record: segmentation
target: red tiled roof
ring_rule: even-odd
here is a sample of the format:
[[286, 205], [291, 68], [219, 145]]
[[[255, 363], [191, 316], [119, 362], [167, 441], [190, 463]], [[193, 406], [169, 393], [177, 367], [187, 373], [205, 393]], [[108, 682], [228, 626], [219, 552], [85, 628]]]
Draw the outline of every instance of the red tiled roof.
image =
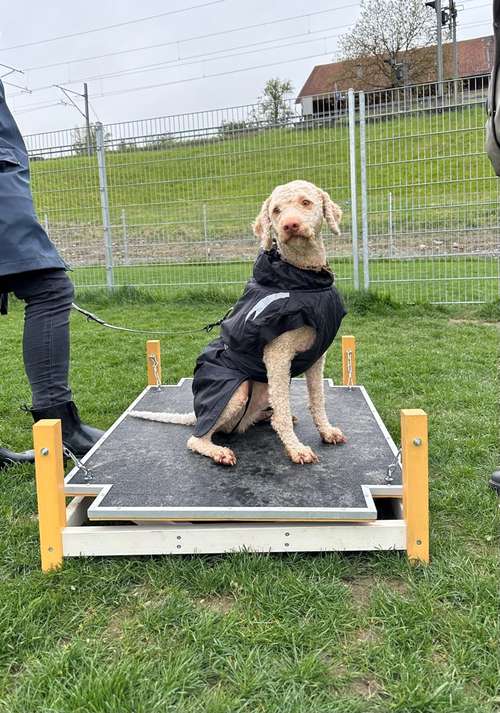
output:
[[[491, 73], [495, 49], [493, 36], [487, 36], [458, 42], [458, 53], [459, 75], [465, 77]], [[448, 43], [449, 50], [451, 55], [451, 45]]]
[[[344, 91], [350, 88], [357, 89], [368, 89], [361, 76], [358, 80], [353, 69], [355, 63], [348, 61], [319, 65], [314, 67], [297, 97], [310, 96], [324, 93], [328, 93], [338, 90]], [[458, 42], [458, 54], [459, 76], [463, 78], [491, 73], [494, 56], [494, 36], [487, 36]], [[443, 48], [445, 77], [452, 77], [452, 43], [446, 43]], [[378, 88], [387, 88], [388, 80], [381, 75]], [[429, 77], [422, 81], [435, 81], [435, 72]], [[427, 52], [435, 48], [424, 48], [416, 52]]]

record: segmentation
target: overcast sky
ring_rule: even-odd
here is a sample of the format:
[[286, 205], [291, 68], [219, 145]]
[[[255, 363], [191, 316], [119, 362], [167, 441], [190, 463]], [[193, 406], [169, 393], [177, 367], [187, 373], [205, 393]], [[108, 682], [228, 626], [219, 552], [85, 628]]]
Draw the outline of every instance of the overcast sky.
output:
[[[64, 96], [52, 84], [60, 83], [77, 92], [82, 92], [82, 81], [88, 80], [93, 121], [115, 122], [251, 103], [257, 100], [267, 79], [275, 76], [291, 80], [297, 93], [315, 64], [324, 64], [337, 59], [338, 36], [348, 30], [358, 15], [359, 3], [352, 0], [242, 0], [153, 0], [109, 2], [98, 0], [82, 2], [25, 0], [17, 3], [3, 3], [0, 21], [0, 62], [25, 70], [25, 75], [13, 74], [3, 80], [30, 87], [32, 94], [20, 94], [19, 89], [6, 85], [8, 101], [24, 134], [74, 127], [82, 123], [82, 118], [75, 108], [57, 104]], [[491, 34], [491, 4], [481, 0], [458, 0], [459, 15], [458, 38], [463, 39]], [[212, 37], [199, 37], [243, 27], [248, 28]], [[129, 24], [97, 31], [92, 30], [120, 23]], [[102, 77], [107, 74], [133, 72], [122, 76]], [[76, 34], [76, 36], [53, 40], [53, 37]], [[74, 100], [83, 108], [83, 101], [75, 95]], [[164, 16], [149, 19], [141, 19], [160, 14]], [[150, 65], [170, 63], [159, 68]], [[84, 61], [105, 54], [113, 55]], [[307, 14], [311, 16], [282, 20]]]

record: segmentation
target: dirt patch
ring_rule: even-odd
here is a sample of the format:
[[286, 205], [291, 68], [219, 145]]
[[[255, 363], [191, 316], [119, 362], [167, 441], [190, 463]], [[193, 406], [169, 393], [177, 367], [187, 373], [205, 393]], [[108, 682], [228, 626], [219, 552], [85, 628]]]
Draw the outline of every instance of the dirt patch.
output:
[[350, 693], [356, 696], [361, 697], [364, 699], [370, 699], [383, 694], [383, 688], [373, 679], [360, 677], [354, 679], [349, 683], [348, 688]]
[[233, 609], [236, 603], [234, 598], [230, 596], [211, 596], [198, 599], [196, 602], [200, 607], [207, 609], [216, 613], [225, 615]]
[[373, 643], [379, 638], [377, 634], [374, 630], [370, 629], [360, 629], [355, 632], [355, 638], [358, 643], [367, 644]]
[[373, 577], [359, 577], [355, 578], [344, 580], [344, 583], [348, 588], [356, 605], [364, 608], [368, 606], [376, 581]]
[[113, 613], [108, 621], [108, 624], [103, 633], [103, 637], [109, 640], [118, 640], [122, 638], [124, 633], [124, 625], [126, 624], [129, 614], [122, 610]]
[[377, 578], [369, 576], [352, 578], [343, 580], [345, 585], [350, 591], [355, 604], [362, 608], [368, 608], [372, 594], [376, 587], [381, 586], [403, 596], [407, 594], [408, 590], [408, 584], [404, 580], [397, 578]]
[[407, 595], [409, 588], [408, 582], [404, 580], [397, 578], [389, 578], [380, 580], [380, 584], [384, 584], [387, 588], [400, 595], [405, 596]]
[[488, 321], [477, 320], [459, 319], [449, 319], [450, 324], [462, 325], [483, 326], [493, 327], [500, 330], [500, 322]]

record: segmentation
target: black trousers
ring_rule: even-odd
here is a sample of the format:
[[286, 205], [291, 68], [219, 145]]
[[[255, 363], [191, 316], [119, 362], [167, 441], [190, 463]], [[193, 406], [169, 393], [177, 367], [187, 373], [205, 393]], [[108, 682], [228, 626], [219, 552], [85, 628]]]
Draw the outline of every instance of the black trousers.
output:
[[23, 344], [23, 356], [26, 373], [32, 389], [32, 408], [43, 409], [72, 400], [72, 395], [68, 383], [70, 347], [69, 330], [69, 317], [74, 294], [73, 284], [63, 269], [48, 269], [0, 277], [0, 294], [12, 292], [19, 299], [25, 302], [25, 310]]

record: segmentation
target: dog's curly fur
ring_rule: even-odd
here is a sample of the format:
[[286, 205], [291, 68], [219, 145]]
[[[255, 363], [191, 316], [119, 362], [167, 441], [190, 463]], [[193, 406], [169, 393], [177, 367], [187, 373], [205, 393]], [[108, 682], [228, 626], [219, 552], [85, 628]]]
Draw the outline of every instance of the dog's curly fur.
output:
[[[271, 418], [271, 422], [292, 461], [300, 464], [317, 462], [318, 458], [310, 447], [301, 443], [294, 431], [289, 395], [290, 370], [292, 361], [297, 354], [310, 348], [315, 340], [315, 329], [305, 326], [280, 335], [265, 347], [263, 358], [267, 370], [268, 384], [246, 381], [238, 387], [212, 430], [201, 437], [190, 436], [187, 444], [190, 449], [224, 465], [234, 465], [237, 458], [231, 449], [213, 444], [212, 437], [216, 431], [229, 432], [236, 426], [238, 432], [243, 432], [259, 421]], [[274, 239], [282, 259], [301, 269], [320, 270], [326, 265], [326, 253], [321, 234], [321, 227], [325, 219], [333, 233], [340, 235], [339, 225], [342, 215], [340, 207], [333, 202], [328, 194], [310, 182], [298, 180], [276, 187], [264, 202], [252, 228], [265, 250], [270, 250]], [[323, 373], [325, 356], [324, 355], [305, 373], [308, 391], [309, 405], [313, 420], [324, 442], [336, 444], [346, 442], [341, 431], [330, 424], [326, 414], [323, 387]], [[175, 422], [173, 414], [163, 414], [163, 419]]]

